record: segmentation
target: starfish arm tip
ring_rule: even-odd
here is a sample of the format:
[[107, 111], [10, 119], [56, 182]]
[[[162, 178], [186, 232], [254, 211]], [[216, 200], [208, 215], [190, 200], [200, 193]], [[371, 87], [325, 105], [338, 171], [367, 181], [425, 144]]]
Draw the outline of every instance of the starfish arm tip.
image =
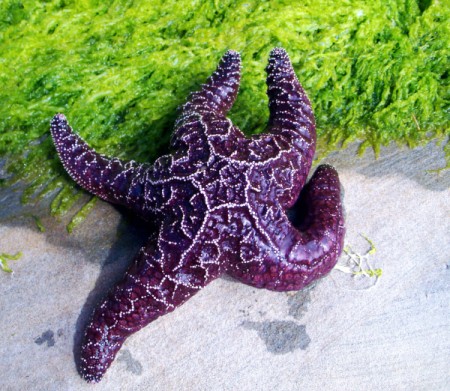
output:
[[237, 51], [233, 49], [228, 49], [225, 54], [225, 55], [230, 56], [237, 57], [235, 58], [239, 57], [240, 59], [240, 53]]
[[239, 52], [232, 50], [228, 50], [222, 57], [216, 69], [203, 85], [202, 83], [200, 90], [191, 94], [186, 102], [182, 107], [182, 112], [187, 113], [197, 112], [204, 114], [212, 112], [223, 117], [231, 108], [236, 98], [239, 88], [241, 68], [241, 58]]
[[270, 56], [278, 56], [289, 57], [288, 53], [287, 52], [284, 48], [280, 47], [274, 47], [270, 52]]

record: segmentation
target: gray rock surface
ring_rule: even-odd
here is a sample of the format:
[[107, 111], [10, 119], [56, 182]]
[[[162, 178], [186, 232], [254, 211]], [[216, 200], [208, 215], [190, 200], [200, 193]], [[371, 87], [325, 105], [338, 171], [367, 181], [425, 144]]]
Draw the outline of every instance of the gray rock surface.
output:
[[[303, 292], [277, 293], [251, 288], [226, 277], [217, 280], [173, 313], [159, 319], [131, 337], [125, 344], [103, 381], [95, 386], [85, 383], [76, 372], [75, 359], [82, 332], [94, 305], [121, 276], [134, 254], [145, 239], [145, 226], [108, 204], [99, 202], [85, 222], [70, 235], [64, 229], [70, 216], [57, 220], [47, 215], [47, 204], [21, 206], [19, 189], [0, 189], [0, 253], [24, 252], [21, 260], [9, 262], [14, 274], [0, 273], [0, 390], [349, 390], [448, 390], [450, 386], [450, 191], [450, 171], [431, 172], [445, 165], [443, 148], [433, 143], [418, 149], [383, 148], [378, 161], [369, 152], [362, 158], [355, 158], [356, 146], [330, 155], [326, 160], [337, 167], [344, 187], [347, 224], [346, 242], [354, 252], [363, 255], [371, 248], [365, 236], [375, 244], [376, 252], [365, 257], [374, 269], [382, 268], [382, 277], [352, 276], [342, 271], [356, 270], [346, 254], [341, 257], [339, 269]], [[32, 215], [41, 217], [46, 233], [38, 230]]]

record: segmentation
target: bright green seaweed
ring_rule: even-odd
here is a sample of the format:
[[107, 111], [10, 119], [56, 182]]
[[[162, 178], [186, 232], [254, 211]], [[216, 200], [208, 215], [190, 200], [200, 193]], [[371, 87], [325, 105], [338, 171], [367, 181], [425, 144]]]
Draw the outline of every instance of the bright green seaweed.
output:
[[13, 273], [13, 271], [9, 266], [8, 262], [10, 261], [14, 261], [18, 260], [23, 256], [22, 252], [19, 252], [13, 255], [5, 253], [1, 253], [0, 256], [0, 269], [8, 273]]
[[62, 213], [72, 207], [80, 193], [64, 172], [49, 137], [49, 121], [56, 112], [64, 112], [75, 129], [99, 151], [127, 159], [150, 161], [166, 150], [177, 108], [209, 75], [226, 49], [231, 48], [240, 51], [243, 57], [243, 78], [238, 99], [231, 113], [233, 121], [249, 134], [262, 131], [268, 118], [264, 69], [270, 49], [280, 45], [288, 51], [300, 80], [311, 98], [317, 119], [321, 150], [326, 151], [354, 140], [361, 140], [361, 151], [370, 146], [378, 153], [380, 146], [393, 141], [411, 146], [423, 144], [436, 137], [444, 139], [448, 133], [449, 111], [449, 91], [448, 84], [450, 0], [376, 0], [368, 2], [360, 0], [268, 1], [247, 0], [243, 1], [126, 1], [88, 0], [10, 1], [0, 1], [0, 157], [8, 157], [8, 168], [15, 178], [28, 181], [32, 186], [23, 197], [26, 201], [60, 189], [52, 204], [52, 213]]

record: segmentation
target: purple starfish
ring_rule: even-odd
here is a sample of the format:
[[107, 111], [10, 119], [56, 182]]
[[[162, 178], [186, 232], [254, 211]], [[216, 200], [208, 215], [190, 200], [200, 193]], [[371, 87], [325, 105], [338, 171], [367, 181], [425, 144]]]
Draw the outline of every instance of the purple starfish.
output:
[[277, 47], [270, 54], [267, 79], [270, 114], [268, 133], [247, 138], [226, 116], [236, 97], [240, 80], [240, 55], [234, 51], [227, 51], [218, 67], [199, 92], [193, 93], [182, 108], [171, 142], [174, 153], [160, 157], [153, 165], [125, 162], [98, 154], [73, 132], [63, 114], [56, 114], [51, 125], [51, 132], [60, 158], [66, 170], [79, 185], [104, 200], [126, 206], [146, 220], [155, 220], [159, 225], [159, 230], [139, 252], [123, 279], [108, 295], [95, 311], [85, 333], [81, 354], [81, 375], [89, 382], [99, 382], [126, 338], [160, 316], [172, 311], [221, 274], [226, 273], [251, 286], [279, 291], [299, 290], [330, 271], [340, 255], [345, 231], [338, 175], [334, 168], [325, 164], [318, 167], [308, 184], [304, 187], [314, 154], [316, 138], [314, 117], [309, 101], [294, 72], [287, 53]]

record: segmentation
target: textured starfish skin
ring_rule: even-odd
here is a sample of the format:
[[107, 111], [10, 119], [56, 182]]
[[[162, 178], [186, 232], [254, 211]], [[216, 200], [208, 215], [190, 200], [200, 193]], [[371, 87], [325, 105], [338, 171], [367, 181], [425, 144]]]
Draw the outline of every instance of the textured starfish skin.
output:
[[287, 54], [283, 49], [277, 48], [270, 53], [267, 74], [270, 116], [267, 133], [248, 138], [225, 117], [237, 95], [240, 79], [240, 55], [230, 50], [223, 57], [218, 67], [199, 92], [192, 93], [182, 110], [170, 143], [174, 153], [158, 158], [152, 166], [108, 158], [97, 153], [72, 131], [63, 115], [58, 113], [51, 123], [51, 133], [62, 163], [73, 179], [88, 191], [109, 202], [124, 205], [143, 218], [157, 222], [159, 230], [139, 252], [121, 282], [113, 288], [95, 311], [85, 333], [81, 354], [81, 375], [89, 382], [99, 382], [126, 338], [160, 316], [172, 311], [221, 274], [226, 273], [251, 286], [279, 291], [299, 290], [330, 271], [341, 253], [345, 231], [338, 175], [333, 167], [326, 165], [319, 166], [309, 182], [305, 184], [314, 154], [316, 138], [314, 117], [309, 100], [295, 75]]

